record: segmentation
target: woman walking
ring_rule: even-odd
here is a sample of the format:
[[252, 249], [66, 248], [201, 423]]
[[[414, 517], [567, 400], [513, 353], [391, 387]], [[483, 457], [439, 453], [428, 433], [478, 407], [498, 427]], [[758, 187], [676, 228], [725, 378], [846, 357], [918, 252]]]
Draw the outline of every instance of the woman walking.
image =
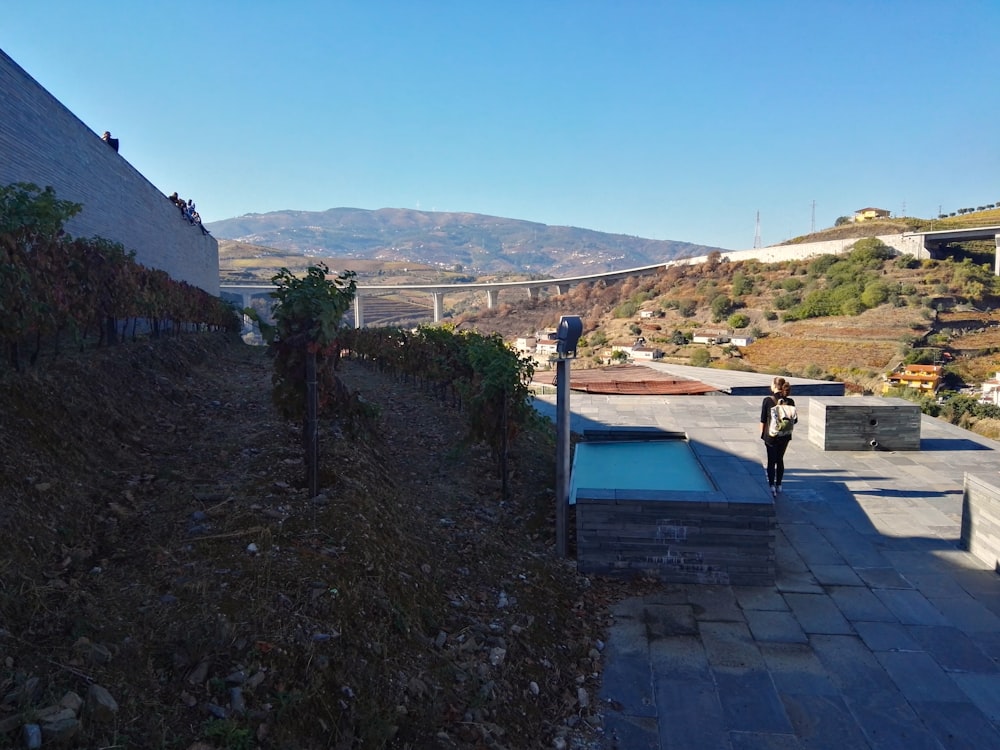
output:
[[[768, 482], [772, 496], [776, 498], [780, 492], [784, 471], [784, 455], [791, 438], [791, 427], [797, 420], [794, 407], [794, 401], [790, 396], [791, 387], [787, 380], [781, 377], [774, 377], [771, 386], [771, 395], [764, 398], [762, 402], [760, 419], [761, 427], [761, 438], [765, 444], [767, 457], [766, 470]], [[790, 415], [790, 425], [780, 425], [775, 422], [777, 415], [772, 409], [777, 406], [793, 407], [786, 410]]]

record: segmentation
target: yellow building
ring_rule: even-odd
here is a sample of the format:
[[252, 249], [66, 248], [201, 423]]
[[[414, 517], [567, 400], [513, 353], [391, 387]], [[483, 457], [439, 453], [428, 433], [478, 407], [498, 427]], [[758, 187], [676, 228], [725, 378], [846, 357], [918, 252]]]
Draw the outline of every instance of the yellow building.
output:
[[934, 393], [939, 386], [943, 373], [943, 367], [938, 365], [930, 365], [911, 364], [902, 366], [902, 369], [886, 375], [883, 387], [883, 394], [895, 388], [911, 388], [924, 393]]
[[854, 214], [854, 222], [858, 223], [881, 218], [889, 218], [891, 213], [887, 210], [877, 208], [869, 207], [856, 210]]

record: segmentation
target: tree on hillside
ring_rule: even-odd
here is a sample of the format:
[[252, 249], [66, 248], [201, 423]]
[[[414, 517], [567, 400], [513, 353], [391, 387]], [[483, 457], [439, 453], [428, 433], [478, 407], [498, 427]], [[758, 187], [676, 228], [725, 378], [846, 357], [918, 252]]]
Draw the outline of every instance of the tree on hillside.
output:
[[710, 306], [712, 314], [712, 321], [717, 323], [723, 320], [733, 309], [733, 304], [729, 297], [723, 293], [713, 298]]

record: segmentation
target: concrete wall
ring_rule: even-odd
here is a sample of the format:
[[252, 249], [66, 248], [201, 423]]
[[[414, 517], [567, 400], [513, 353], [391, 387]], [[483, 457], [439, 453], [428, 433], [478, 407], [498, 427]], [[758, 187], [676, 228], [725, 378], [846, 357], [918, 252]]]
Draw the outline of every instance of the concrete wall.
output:
[[154, 185], [25, 72], [0, 49], [0, 186], [23, 181], [54, 189], [58, 198], [83, 204], [83, 211], [66, 224], [66, 231], [77, 238], [98, 236], [121, 243], [126, 249], [136, 253], [136, 261], [148, 267], [162, 269], [174, 278], [202, 288], [215, 296], [219, 294], [218, 244], [214, 238], [184, 220], [177, 208]]
[[[722, 257], [734, 262], [754, 259], [767, 263], [806, 259], [816, 256], [830, 254], [843, 254], [849, 252], [850, 246], [857, 242], [859, 238], [846, 239], [788, 245], [779, 245], [753, 249], [720, 253]], [[931, 257], [924, 247], [922, 236], [907, 234], [880, 235], [877, 238], [900, 254], [910, 254], [919, 260]], [[707, 256], [699, 256], [679, 261], [673, 261], [667, 264], [686, 264], [691, 265], [703, 263], [707, 260]]]
[[1000, 488], [993, 477], [965, 473], [964, 478], [963, 503], [960, 546], [994, 569], [1000, 571]]

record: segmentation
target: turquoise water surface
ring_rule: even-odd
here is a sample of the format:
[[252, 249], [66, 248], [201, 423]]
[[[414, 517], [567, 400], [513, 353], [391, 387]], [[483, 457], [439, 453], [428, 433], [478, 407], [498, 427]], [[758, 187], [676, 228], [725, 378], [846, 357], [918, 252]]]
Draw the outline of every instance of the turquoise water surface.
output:
[[569, 502], [574, 505], [578, 489], [699, 491], [712, 491], [714, 487], [686, 440], [582, 442], [576, 445], [571, 474]]

